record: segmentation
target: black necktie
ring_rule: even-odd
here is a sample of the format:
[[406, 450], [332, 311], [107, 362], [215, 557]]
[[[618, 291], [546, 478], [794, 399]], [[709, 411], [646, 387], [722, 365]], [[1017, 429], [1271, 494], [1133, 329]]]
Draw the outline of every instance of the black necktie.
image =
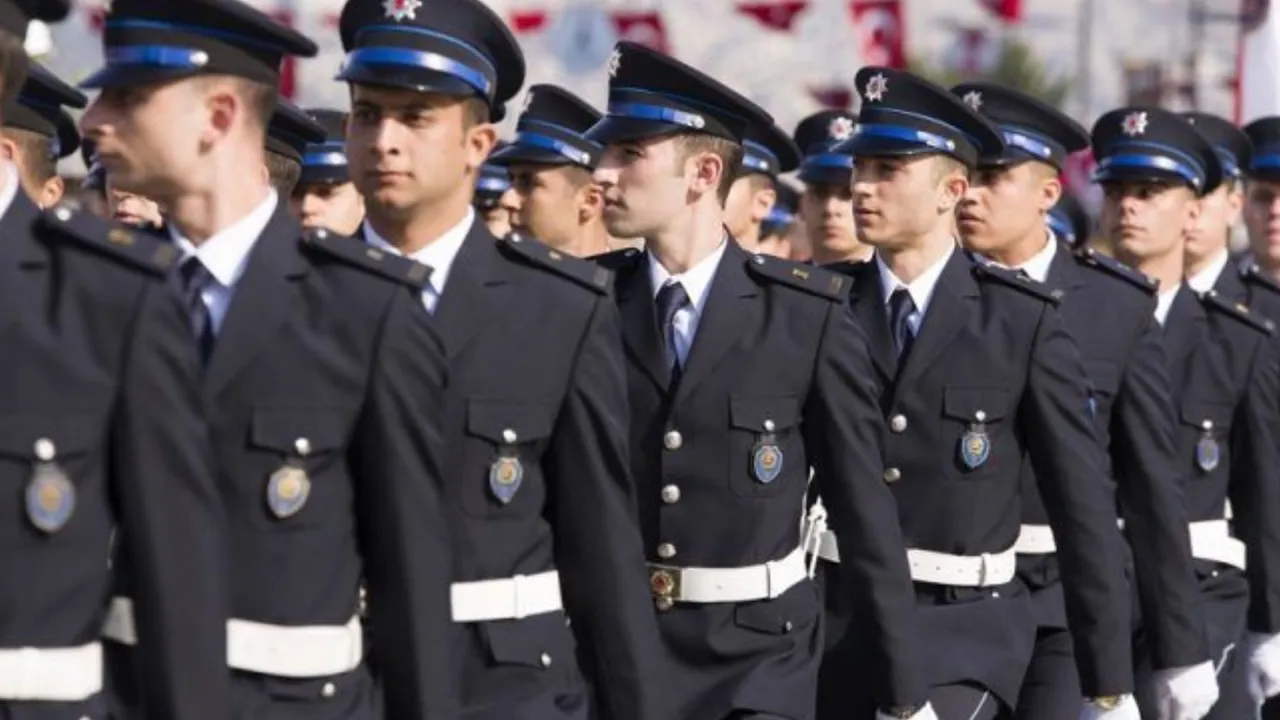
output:
[[890, 307], [890, 326], [893, 337], [898, 358], [904, 357], [909, 350], [915, 336], [909, 321], [910, 316], [917, 311], [908, 289], [900, 287], [891, 294], [889, 303]]
[[690, 299], [682, 284], [678, 282], [668, 282], [658, 292], [655, 301], [659, 326], [668, 360], [671, 364], [672, 380], [677, 380], [681, 370], [681, 366], [676, 345], [674, 322], [675, 313], [690, 304]]
[[201, 359], [206, 362], [211, 354], [214, 341], [214, 334], [211, 315], [202, 295], [203, 291], [215, 281], [208, 269], [197, 256], [191, 255], [181, 262], [178, 274], [183, 301], [188, 312], [194, 334], [198, 341]]

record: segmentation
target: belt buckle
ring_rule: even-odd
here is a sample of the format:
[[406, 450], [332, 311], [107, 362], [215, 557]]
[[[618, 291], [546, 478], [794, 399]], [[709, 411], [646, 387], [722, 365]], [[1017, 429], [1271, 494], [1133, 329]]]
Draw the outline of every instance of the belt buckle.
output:
[[673, 608], [676, 598], [680, 597], [682, 569], [674, 567], [654, 564], [648, 564], [650, 589], [655, 601], [655, 605], [659, 611], [666, 611]]

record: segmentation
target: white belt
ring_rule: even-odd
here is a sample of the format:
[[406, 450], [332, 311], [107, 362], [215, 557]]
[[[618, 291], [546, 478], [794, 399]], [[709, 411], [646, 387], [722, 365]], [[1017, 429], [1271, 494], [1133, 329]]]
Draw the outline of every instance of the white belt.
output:
[[103, 656], [101, 644], [94, 642], [82, 646], [63, 648], [39, 648], [29, 647], [0, 649], [0, 700], [14, 701], [80, 702], [101, 692], [103, 684]]
[[1243, 570], [1246, 569], [1246, 547], [1242, 541], [1230, 536], [1228, 523], [1226, 519], [1192, 522], [1189, 526], [1192, 555], [1195, 559], [1214, 561]]
[[676, 567], [651, 563], [647, 565], [650, 575], [651, 589], [657, 598], [686, 603], [738, 603], [777, 598], [808, 577], [804, 560], [804, 551], [801, 546], [780, 560], [750, 566], [731, 568]]
[[1056, 544], [1054, 535], [1051, 527], [1047, 525], [1025, 525], [1021, 526], [1019, 536], [1014, 547], [1015, 553], [1023, 555], [1046, 555], [1056, 553]]
[[[283, 626], [232, 618], [227, 621], [227, 663], [230, 668], [269, 676], [291, 678], [314, 678], [343, 674], [359, 667], [363, 659], [363, 631], [358, 617], [353, 617], [345, 626]], [[126, 645], [136, 645], [137, 636], [131, 599], [116, 596], [111, 601], [103, 631], [104, 637]]]
[[[1014, 578], [1016, 571], [1016, 555], [1014, 547], [1000, 553], [971, 556], [955, 555], [920, 549], [908, 549], [907, 554], [912, 580], [916, 582], [962, 587], [986, 587], [1006, 584]], [[817, 534], [815, 555], [829, 562], [840, 563], [835, 533], [828, 530]]]
[[563, 609], [558, 571], [552, 570], [529, 576], [518, 575], [508, 578], [451, 583], [452, 620], [457, 623], [467, 623], [522, 619], [526, 617], [554, 612]]

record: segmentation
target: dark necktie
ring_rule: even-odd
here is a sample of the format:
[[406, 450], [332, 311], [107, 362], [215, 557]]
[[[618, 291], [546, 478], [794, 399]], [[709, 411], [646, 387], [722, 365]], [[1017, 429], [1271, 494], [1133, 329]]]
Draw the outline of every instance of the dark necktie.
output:
[[214, 332], [210, 313], [201, 293], [215, 281], [208, 269], [197, 256], [191, 255], [181, 262], [178, 274], [183, 301], [188, 313], [193, 331], [197, 340], [202, 361], [206, 362], [211, 354], [214, 341]]
[[900, 287], [891, 294], [889, 303], [890, 307], [890, 326], [898, 358], [903, 358], [909, 350], [914, 339], [914, 334], [909, 321], [910, 316], [917, 311], [908, 289]]
[[677, 349], [675, 336], [674, 319], [677, 312], [690, 304], [690, 299], [682, 284], [678, 282], [668, 282], [658, 292], [655, 301], [659, 326], [667, 356], [670, 365], [673, 384], [678, 379], [681, 369], [681, 365]]

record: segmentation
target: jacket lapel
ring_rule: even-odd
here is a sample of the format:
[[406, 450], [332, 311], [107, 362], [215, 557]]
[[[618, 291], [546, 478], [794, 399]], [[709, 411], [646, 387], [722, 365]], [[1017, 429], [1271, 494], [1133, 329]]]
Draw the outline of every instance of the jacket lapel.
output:
[[689, 395], [716, 367], [725, 355], [743, 335], [744, 329], [754, 329], [757, 325], [755, 317], [757, 313], [756, 300], [760, 295], [759, 286], [749, 277], [747, 267], [748, 255], [734, 240], [729, 239], [709, 288], [706, 302], [697, 324], [696, 333], [677, 390], [677, 401]]
[[859, 324], [868, 336], [872, 361], [886, 383], [892, 383], [897, 373], [894, 344], [888, 322], [887, 307], [883, 301], [883, 291], [879, 275], [874, 260], [854, 265], [851, 295], [851, 309]]
[[1235, 303], [1248, 303], [1248, 291], [1241, 279], [1235, 266], [1230, 263], [1223, 268], [1213, 287], [1218, 294]]
[[1170, 364], [1171, 378], [1175, 388], [1181, 387], [1187, 377], [1189, 359], [1203, 338], [1207, 317], [1201, 302], [1187, 286], [1183, 285], [1177, 292], [1165, 321], [1163, 339], [1167, 357]]
[[498, 241], [485, 227], [481, 219], [477, 216], [451, 267], [434, 315], [450, 359], [460, 356], [479, 331], [489, 325], [489, 319], [495, 308], [490, 292], [492, 287], [505, 284], [508, 280], [502, 271], [505, 266], [499, 255]]
[[922, 374], [943, 352], [966, 325], [970, 312], [970, 304], [980, 297], [978, 285], [972, 274], [972, 261], [957, 247], [947, 263], [929, 300], [923, 321], [902, 368], [896, 386], [910, 387], [914, 378]]
[[1074, 253], [1064, 244], [1055, 240], [1057, 248], [1050, 264], [1045, 283], [1049, 288], [1063, 291], [1069, 295], [1073, 291], [1085, 286], [1085, 277], [1075, 258]]
[[625, 272], [619, 274], [617, 288], [619, 309], [623, 330], [624, 345], [635, 361], [664, 394], [670, 386], [670, 372], [659, 331], [652, 285], [647, 268], [647, 255], [641, 255], [641, 259]]
[[0, 219], [0, 232], [3, 236], [0, 246], [0, 335], [8, 330], [11, 324], [21, 317], [20, 309], [28, 307], [33, 303], [43, 302], [48, 295], [44, 289], [46, 274], [51, 266], [48, 248], [36, 238], [32, 226], [40, 211], [20, 189], [10, 207]]
[[209, 397], [219, 394], [253, 358], [268, 345], [293, 312], [296, 297], [293, 287], [295, 281], [306, 274], [308, 267], [298, 248], [303, 229], [289, 213], [285, 201], [281, 199], [270, 221], [252, 248], [243, 275], [237, 283], [227, 313], [217, 337], [205, 377], [205, 386]]

